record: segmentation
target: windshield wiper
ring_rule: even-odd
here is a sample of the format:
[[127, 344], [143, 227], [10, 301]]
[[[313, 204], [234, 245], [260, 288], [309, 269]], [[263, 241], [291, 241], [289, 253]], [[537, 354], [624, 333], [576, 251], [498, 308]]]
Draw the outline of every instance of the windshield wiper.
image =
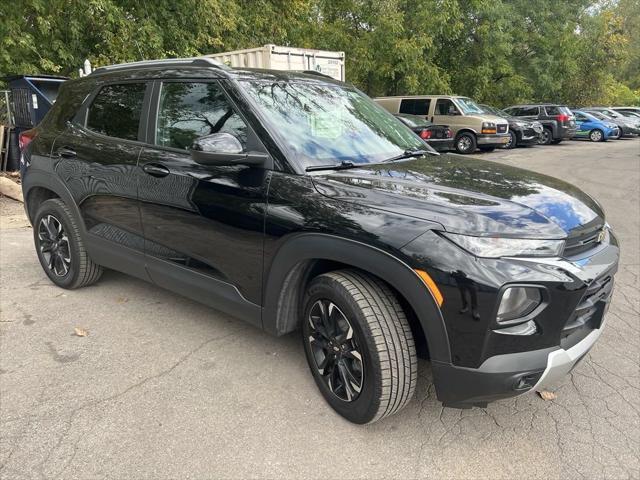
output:
[[428, 154], [435, 155], [439, 155], [439, 153], [434, 150], [430, 148], [429, 150], [415, 149], [417, 150], [407, 150], [401, 154], [390, 158], [385, 160], [380, 163], [389, 163], [405, 159], [420, 157]]
[[343, 170], [352, 168], [356, 168], [358, 165], [352, 162], [348, 161], [343, 161], [338, 164], [322, 165], [312, 166], [306, 167], [305, 171], [308, 172], [327, 170]]

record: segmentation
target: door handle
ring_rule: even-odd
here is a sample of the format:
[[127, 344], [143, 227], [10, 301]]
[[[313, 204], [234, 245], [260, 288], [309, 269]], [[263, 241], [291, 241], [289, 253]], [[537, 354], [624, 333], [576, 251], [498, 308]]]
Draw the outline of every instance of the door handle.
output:
[[142, 167], [143, 171], [148, 174], [155, 177], [164, 177], [170, 174], [170, 170], [163, 165], [155, 163], [149, 163]]
[[75, 151], [74, 150], [67, 147], [62, 147], [56, 150], [56, 152], [59, 157], [66, 158], [75, 158], [77, 155]]

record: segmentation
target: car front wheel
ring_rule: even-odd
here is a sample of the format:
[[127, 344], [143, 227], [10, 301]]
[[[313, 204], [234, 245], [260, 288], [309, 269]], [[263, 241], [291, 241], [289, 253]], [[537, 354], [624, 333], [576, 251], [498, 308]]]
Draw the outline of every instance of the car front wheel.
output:
[[417, 358], [411, 329], [406, 316], [396, 297], [389, 287], [378, 279], [354, 270], [342, 270], [322, 274], [311, 281], [305, 296], [302, 334], [306, 357], [315, 381], [325, 399], [335, 411], [351, 422], [359, 424], [371, 423], [397, 412], [410, 401], [414, 393], [417, 380]]
[[509, 131], [509, 141], [501, 148], [506, 149], [512, 149], [516, 147], [517, 145], [517, 136], [515, 132], [511, 131]]
[[604, 141], [604, 135], [602, 131], [598, 129], [594, 129], [589, 133], [589, 137], [592, 142], [597, 142]]
[[473, 153], [476, 149], [477, 144], [475, 136], [471, 133], [467, 132], [463, 132], [456, 137], [455, 146], [457, 152], [461, 154], [468, 154]]

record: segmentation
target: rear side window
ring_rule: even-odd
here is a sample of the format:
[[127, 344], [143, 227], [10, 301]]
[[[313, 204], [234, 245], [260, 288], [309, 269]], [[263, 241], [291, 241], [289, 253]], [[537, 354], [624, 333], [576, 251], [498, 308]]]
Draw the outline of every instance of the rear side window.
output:
[[167, 82], [162, 85], [160, 100], [156, 138], [156, 144], [179, 149], [189, 149], [196, 138], [216, 133], [228, 133], [234, 135], [239, 141], [246, 148], [247, 136], [247, 125], [240, 116], [236, 113], [218, 84], [213, 82], [209, 83], [199, 83]]
[[512, 113], [512, 115], [517, 116], [537, 116], [539, 113], [539, 108], [535, 106], [533, 107], [519, 107], [514, 109], [514, 113]]
[[430, 99], [402, 99], [400, 107], [400, 113], [416, 115], [427, 115], [429, 110], [430, 104]]
[[545, 108], [547, 116], [556, 116], [562, 114], [569, 115], [571, 114], [570, 110], [566, 107], [562, 106], [546, 106]]
[[103, 87], [94, 99], [88, 111], [87, 124], [88, 129], [107, 136], [130, 140], [137, 140], [143, 101], [146, 85], [142, 83], [128, 83], [117, 85], [108, 85]]

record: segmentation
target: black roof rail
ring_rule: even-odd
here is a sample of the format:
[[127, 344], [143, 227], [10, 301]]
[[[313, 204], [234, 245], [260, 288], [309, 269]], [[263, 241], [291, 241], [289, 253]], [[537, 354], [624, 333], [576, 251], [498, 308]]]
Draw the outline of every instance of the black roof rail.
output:
[[99, 67], [94, 70], [91, 75], [95, 74], [112, 72], [116, 71], [143, 68], [181, 66], [194, 66], [218, 68], [224, 70], [230, 70], [230, 67], [214, 59], [206, 57], [192, 57], [190, 58], [180, 58], [153, 60], [149, 60], [134, 62], [117, 64]]
[[302, 70], [301, 73], [313, 75], [320, 76], [327, 78], [331, 78], [331, 79], [335, 80], [334, 78], [329, 75], [319, 72], [315, 70]]

